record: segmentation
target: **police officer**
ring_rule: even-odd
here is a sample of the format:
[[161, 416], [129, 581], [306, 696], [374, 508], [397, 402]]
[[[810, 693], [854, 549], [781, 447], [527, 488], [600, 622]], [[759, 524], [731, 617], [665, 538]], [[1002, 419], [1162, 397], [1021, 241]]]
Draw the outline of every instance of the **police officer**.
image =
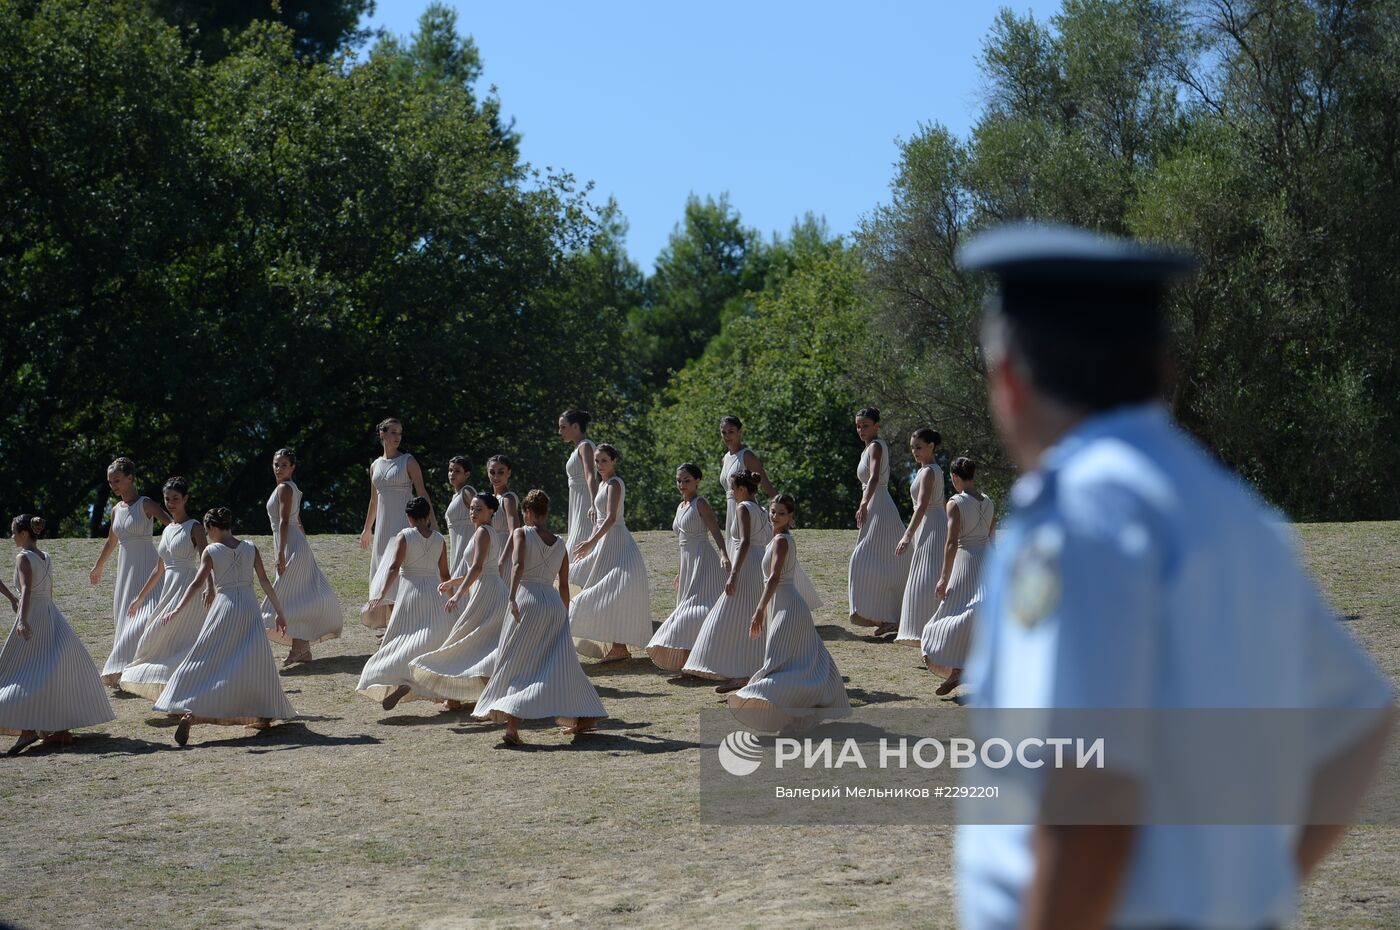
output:
[[[1001, 439], [1023, 473], [1009, 497], [1013, 515], [984, 571], [986, 598], [966, 675], [979, 705], [997, 708], [1389, 708], [1389, 685], [1346, 634], [1300, 566], [1279, 518], [1180, 429], [1159, 401], [1167, 371], [1163, 297], [1169, 282], [1191, 270], [1190, 257], [1069, 227], [1005, 226], [968, 241], [958, 257], [963, 268], [995, 273], [999, 286], [988, 300], [983, 332], [991, 411]], [[1344, 828], [1331, 826], [965, 825], [958, 830], [957, 865], [961, 913], [965, 928], [1258, 930], [1283, 925], [1293, 914], [1297, 885], [1340, 838]], [[1391, 712], [1379, 710], [1341, 746], [1318, 747], [1305, 772], [1278, 773], [1305, 780], [1313, 793], [1322, 766], [1335, 756], [1357, 760], [1369, 779]], [[1114, 774], [1142, 793], [1152, 790], [1152, 771]]]

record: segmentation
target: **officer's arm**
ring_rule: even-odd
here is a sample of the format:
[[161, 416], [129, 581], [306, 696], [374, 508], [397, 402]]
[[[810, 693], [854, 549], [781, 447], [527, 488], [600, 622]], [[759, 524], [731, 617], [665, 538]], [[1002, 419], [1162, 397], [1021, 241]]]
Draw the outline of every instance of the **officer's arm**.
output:
[[[1328, 819], [1339, 819], [1344, 823], [1309, 824], [1302, 830], [1295, 852], [1295, 863], [1301, 880], [1306, 880], [1325, 857], [1340, 841], [1348, 829], [1348, 821], [1353, 820], [1367, 787], [1378, 771], [1386, 741], [1394, 722], [1395, 708], [1387, 708], [1380, 713], [1376, 725], [1354, 744], [1319, 769], [1312, 784], [1310, 810], [1326, 810]], [[1345, 811], [1334, 811], [1339, 799], [1350, 809]]]
[[1033, 846], [1036, 868], [1022, 915], [1021, 930], [1051, 930], [1070, 927], [1095, 930], [1106, 927], [1111, 916], [1130, 862], [1136, 827], [1129, 825], [1041, 825], [1034, 829]]

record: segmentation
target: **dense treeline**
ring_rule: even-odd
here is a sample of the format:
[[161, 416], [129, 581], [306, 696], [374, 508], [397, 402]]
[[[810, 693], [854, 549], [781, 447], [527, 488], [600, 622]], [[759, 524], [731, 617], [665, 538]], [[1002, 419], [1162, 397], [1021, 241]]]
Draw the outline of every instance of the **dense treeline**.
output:
[[358, 26], [365, 0], [285, 0], [262, 15], [170, 0], [0, 0], [0, 268], [0, 502], [7, 513], [36, 506], [74, 533], [105, 530], [105, 464], [120, 453], [137, 459], [146, 491], [174, 472], [192, 479], [198, 504], [225, 503], [259, 527], [272, 450], [290, 444], [301, 452], [312, 532], [359, 529], [377, 420], [397, 414], [436, 489], [448, 455], [468, 454], [483, 482], [485, 456], [505, 450], [516, 460], [515, 484], [562, 494], [565, 448], [554, 435], [554, 417], [568, 405], [594, 412], [593, 436], [621, 447], [631, 526], [669, 526], [675, 464], [695, 460], [717, 496], [718, 416], [737, 412], [778, 484], [799, 496], [806, 526], [849, 526], [856, 503], [854, 408], [876, 402], [898, 458], [910, 427], [932, 423], [946, 435], [945, 456], [966, 453], [988, 462], [997, 487], [1011, 477], [986, 416], [976, 328], [985, 283], [958, 273], [952, 257], [965, 236], [986, 223], [1030, 215], [1186, 245], [1201, 254], [1204, 272], [1171, 300], [1179, 372], [1170, 401], [1181, 420], [1269, 497], [1303, 520], [1400, 516], [1397, 339], [1400, 327], [1400, 0], [1069, 0], [1047, 21], [1003, 13], [981, 48], [986, 104], [968, 139], [923, 124], [902, 144], [890, 195], [847, 241], [810, 216], [766, 242], [725, 198], [692, 198], [650, 276], [625, 253], [626, 222], [613, 205], [592, 206], [570, 176], [540, 176], [523, 162], [498, 100], [477, 93], [483, 60], [446, 7], [429, 6], [414, 37], [369, 39]]

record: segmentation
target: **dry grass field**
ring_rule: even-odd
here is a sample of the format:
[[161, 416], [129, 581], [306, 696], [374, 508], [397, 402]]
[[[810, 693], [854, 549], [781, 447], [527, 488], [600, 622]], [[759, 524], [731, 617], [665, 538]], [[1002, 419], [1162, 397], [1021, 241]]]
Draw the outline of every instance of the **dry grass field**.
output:
[[[498, 729], [417, 701], [387, 713], [352, 690], [375, 637], [353, 615], [365, 594], [367, 557], [350, 537], [321, 536], [312, 543], [351, 617], [343, 638], [317, 647], [317, 661], [283, 678], [301, 720], [261, 733], [235, 728], [196, 727], [188, 749], [175, 748], [171, 724], [138, 697], [114, 699], [117, 721], [82, 734], [75, 746], [0, 761], [0, 918], [28, 928], [398, 927], [443, 929], [542, 925], [800, 927], [829, 922], [858, 926], [952, 927], [954, 916], [950, 827], [716, 827], [698, 823], [697, 710], [723, 705], [709, 687], [673, 683], [643, 658], [590, 671], [611, 717], [600, 733], [574, 742], [545, 726], [525, 730], [528, 750], [503, 749]], [[1346, 621], [1396, 681], [1400, 676], [1400, 523], [1303, 526], [1306, 556]], [[842, 622], [846, 562], [854, 532], [800, 531], [802, 558], [828, 602], [816, 621], [847, 681], [852, 704], [924, 705], [938, 700], [913, 650], [864, 638]], [[1300, 926], [1312, 928], [1400, 927], [1400, 827], [1356, 830], [1305, 894]], [[58, 600], [99, 664], [111, 646], [111, 574], [95, 589], [85, 580], [100, 541], [53, 540]], [[638, 534], [650, 567], [655, 617], [670, 611], [677, 557], [670, 533]]]

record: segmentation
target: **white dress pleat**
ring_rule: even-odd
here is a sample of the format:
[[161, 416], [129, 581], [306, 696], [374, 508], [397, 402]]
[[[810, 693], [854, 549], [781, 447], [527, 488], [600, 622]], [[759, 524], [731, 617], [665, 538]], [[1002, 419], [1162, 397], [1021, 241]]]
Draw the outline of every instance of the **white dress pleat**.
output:
[[416, 657], [410, 663], [410, 676], [415, 690], [435, 700], [453, 700], [467, 702], [476, 700], [494, 671], [502, 639], [502, 625], [507, 612], [508, 584], [494, 569], [503, 547], [503, 536], [489, 524], [484, 527], [489, 540], [481, 574], [470, 590], [466, 604], [441, 647]]
[[585, 467], [579, 450], [585, 445], [596, 450], [596, 446], [591, 440], [583, 439], [577, 444], [566, 463], [569, 499], [566, 543], [569, 552], [573, 553], [582, 542], [588, 538], [594, 527], [594, 521], [589, 519], [589, 510], [593, 505], [586, 478]]
[[142, 607], [136, 619], [143, 631], [131, 663], [122, 672], [118, 685], [121, 690], [141, 696], [153, 701], [159, 697], [175, 670], [190, 652], [202, 629], [207, 612], [202, 593], [191, 600], [180, 614], [163, 624], [159, 621], [183, 596], [198, 571], [199, 553], [192, 534], [199, 521], [191, 519], [181, 524], [166, 526], [157, 547], [165, 569], [157, 597]]
[[570, 609], [570, 629], [580, 655], [594, 657], [604, 656], [614, 643], [643, 646], [651, 639], [653, 629], [647, 571], [640, 549], [625, 523], [625, 487], [620, 478], [614, 477], [600, 485], [594, 504], [600, 523], [606, 518], [609, 486], [615, 484], [623, 498], [616, 521], [582, 561], [570, 565], [571, 582], [582, 589], [573, 597]]
[[[401, 531], [410, 525], [404, 509], [413, 496], [412, 480], [407, 467], [413, 456], [407, 453], [401, 453], [393, 459], [377, 458], [371, 466], [371, 480], [378, 493], [369, 575], [371, 592], [383, 590], [382, 604], [394, 603], [397, 590], [397, 578], [389, 579], [387, 569], [382, 571], [386, 551]], [[377, 627], [378, 619], [383, 616], [383, 611], [371, 612], [361, 607], [362, 621], [366, 626]]]
[[[266, 599], [261, 607], [264, 624], [270, 640], [290, 647], [294, 639], [302, 639], [312, 644], [339, 637], [343, 628], [343, 611], [337, 594], [317, 563], [299, 517], [302, 505], [302, 493], [294, 482], [287, 481], [293, 495], [287, 547], [287, 564], [285, 573], [277, 575], [273, 588], [282, 606], [286, 623], [286, 633], [277, 631], [275, 613]], [[280, 502], [275, 489], [266, 504], [271, 523], [273, 538], [272, 560], [274, 569], [280, 538]]]
[[[118, 560], [113, 603], [115, 631], [113, 648], [102, 669], [102, 682], [111, 685], [117, 684], [125, 667], [132, 661], [143, 631], [136, 618], [128, 618], [127, 609], [148, 579], [159, 558], [152, 536], [153, 520], [145, 511], [146, 497], [140, 497], [130, 505], [120, 502], [113, 507], [111, 527], [118, 540]], [[154, 590], [147, 596], [147, 602], [155, 599], [158, 591]]]
[[944, 479], [942, 470], [937, 464], [931, 464], [921, 469], [911, 483], [911, 499], [918, 491], [919, 477], [926, 471], [931, 472], [930, 500], [916, 537], [911, 543], [912, 559], [901, 607], [900, 627], [895, 642], [916, 646], [920, 644], [923, 629], [940, 604], [934, 590], [944, 562], [947, 533], [947, 520], [944, 508]]
[[[436, 530], [425, 536], [412, 526], [399, 533], [407, 548], [398, 576], [399, 592], [381, 646], [367, 661], [357, 686], [358, 692], [378, 702], [397, 686], [414, 684], [409, 667], [411, 660], [440, 647], [453, 628], [453, 618], [445, 609], [447, 597], [437, 592], [440, 582], [439, 561], [445, 550], [445, 540]], [[404, 700], [431, 699], [428, 695], [411, 690]], [[392, 563], [393, 551], [391, 546], [385, 560]]]
[[[491, 525], [500, 534], [502, 551], [509, 541], [510, 537], [510, 530], [506, 513], [506, 503], [508, 498], [515, 502], [517, 514], [520, 514], [519, 499], [515, 492], [508, 490], [496, 496], [500, 505], [492, 516]], [[511, 571], [511, 561], [500, 565], [498, 553], [498, 563], [494, 569], [502, 578], [509, 579]]]
[[658, 667], [668, 671], [677, 671], [682, 668], [707, 616], [723, 592], [725, 575], [719, 559], [708, 539], [708, 530], [696, 507], [703, 497], [696, 497], [693, 502], [679, 505], [672, 527], [677, 534], [680, 556], [676, 606], [647, 644], [647, 652]]
[[723, 458], [720, 473], [720, 483], [726, 495], [725, 521], [724, 526], [726, 538], [731, 540], [737, 538], [737, 529], [736, 525], [738, 505], [733, 493], [732, 478], [739, 472], [745, 470], [743, 466], [744, 456], [750, 449], [744, 445], [736, 452], [726, 452]]
[[[873, 480], [877, 488], [870, 500], [849, 565], [848, 598], [850, 612], [880, 623], [899, 623], [903, 594], [911, 560], [909, 551], [898, 557], [894, 552], [905, 528], [888, 488], [891, 455], [884, 440], [878, 438], [862, 452], [857, 474], [864, 490]], [[883, 451], [878, 474], [874, 474], [871, 463], [873, 446], [878, 443]]]
[[52, 557], [28, 549], [17, 553], [14, 593], [20, 595], [18, 563], [27, 559], [31, 573], [28, 621], [32, 636], [27, 640], [17, 633], [18, 616], [0, 652], [0, 734], [19, 736], [24, 729], [50, 733], [102, 724], [115, 718], [94, 662], [52, 598]]
[[244, 539], [233, 549], [221, 543], [210, 543], [205, 550], [213, 564], [213, 576], [217, 592], [195, 644], [175, 672], [154, 707], [157, 712], [180, 714], [190, 713], [203, 722], [230, 725], [248, 725], [264, 720], [290, 720], [297, 715], [282, 689], [278, 672], [263, 625], [259, 604], [252, 587], [256, 547]]
[[960, 512], [958, 548], [951, 573], [946, 596], [924, 628], [922, 636], [922, 649], [925, 659], [931, 664], [961, 668], [965, 663], [970, 647], [976, 609], [981, 599], [981, 568], [990, 547], [990, 536], [995, 510], [991, 497], [983, 495], [980, 501], [963, 491], [952, 498]]
[[790, 726], [849, 715], [851, 711], [841, 675], [815, 628], [810, 610], [794, 581], [798, 562], [795, 544], [790, 534], [784, 533], [773, 538], [763, 556], [765, 576], [770, 578], [774, 549], [779, 539], [787, 539], [788, 552], [775, 593], [768, 610], [762, 666], [751, 676], [748, 684], [731, 695], [728, 702], [731, 710], [740, 721], [755, 729], [778, 730]]
[[754, 501], [744, 501], [735, 507], [736, 535], [730, 538], [730, 558], [736, 562], [740, 543], [737, 534], [739, 524], [738, 513], [741, 509], [748, 512], [751, 538], [750, 546], [736, 581], [734, 596], [722, 593], [703, 622], [683, 668], [683, 674], [716, 680], [747, 679], [762, 663], [764, 643], [748, 636], [749, 624], [763, 593], [763, 554], [771, 536], [771, 524]]
[[454, 492], [444, 514], [448, 531], [448, 544], [449, 572], [452, 577], [460, 577], [465, 574], [465, 567], [460, 576], [457, 571], [459, 565], [469, 565], [466, 551], [476, 528], [470, 519], [470, 505], [476, 494], [475, 489], [468, 485]]
[[503, 639], [494, 674], [478, 698], [473, 716], [501, 720], [505, 713], [522, 719], [605, 717], [606, 713], [595, 689], [578, 660], [569, 633], [568, 615], [556, 586], [562, 561], [567, 555], [566, 541], [559, 537], [547, 547], [534, 527], [524, 528], [525, 549], [522, 580], [515, 596], [521, 613], [518, 623], [509, 612], [503, 622]]

